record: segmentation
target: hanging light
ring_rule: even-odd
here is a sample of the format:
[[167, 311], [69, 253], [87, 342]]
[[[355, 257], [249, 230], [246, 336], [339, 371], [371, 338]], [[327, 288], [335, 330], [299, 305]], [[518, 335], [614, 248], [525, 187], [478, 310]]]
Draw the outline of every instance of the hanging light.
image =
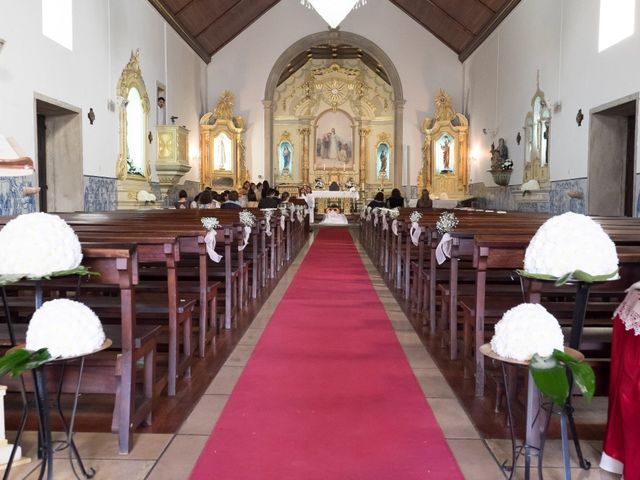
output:
[[309, 8], [313, 9], [328, 23], [331, 28], [337, 28], [350, 12], [366, 4], [368, 0], [301, 0], [301, 4]]

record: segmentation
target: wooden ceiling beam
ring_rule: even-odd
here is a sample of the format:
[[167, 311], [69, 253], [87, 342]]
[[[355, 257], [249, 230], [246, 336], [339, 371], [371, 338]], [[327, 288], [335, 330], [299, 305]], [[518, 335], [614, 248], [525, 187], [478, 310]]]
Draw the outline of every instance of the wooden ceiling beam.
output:
[[176, 18], [167, 8], [161, 0], [149, 0], [152, 5], [163, 17], [167, 22], [178, 34], [200, 57], [208, 65], [211, 61], [211, 56], [203, 47], [182, 25]]
[[178, 11], [174, 12], [174, 15], [177, 16], [181, 13], [192, 4], [193, 4], [195, 0], [188, 0]]
[[459, 60], [463, 62], [479, 47], [519, 3], [521, 0], [507, 0], [501, 9], [485, 26], [459, 54]]

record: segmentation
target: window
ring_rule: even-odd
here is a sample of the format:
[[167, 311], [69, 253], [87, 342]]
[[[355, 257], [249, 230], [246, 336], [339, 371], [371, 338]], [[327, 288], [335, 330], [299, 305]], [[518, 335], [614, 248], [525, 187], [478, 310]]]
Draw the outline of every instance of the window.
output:
[[144, 176], [145, 164], [145, 135], [146, 131], [145, 120], [145, 115], [140, 94], [136, 88], [131, 88], [128, 95], [126, 109], [127, 133], [127, 161], [129, 174]]
[[635, 0], [600, 0], [599, 35], [599, 53], [632, 35], [633, 35], [635, 26]]
[[70, 50], [73, 49], [72, 0], [42, 0], [42, 33], [47, 37]]

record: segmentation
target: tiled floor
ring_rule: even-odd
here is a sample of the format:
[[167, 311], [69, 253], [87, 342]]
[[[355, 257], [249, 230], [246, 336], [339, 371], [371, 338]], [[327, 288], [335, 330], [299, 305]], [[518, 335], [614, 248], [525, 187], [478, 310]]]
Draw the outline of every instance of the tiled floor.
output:
[[[123, 479], [176, 480], [187, 479], [241, 373], [275, 309], [292, 280], [308, 249], [308, 245], [286, 273], [202, 398], [176, 434], [141, 434], [136, 436], [132, 453], [125, 457], [117, 455], [116, 436], [111, 434], [80, 433], [75, 436], [86, 464], [97, 469], [96, 479]], [[399, 341], [445, 437], [467, 480], [497, 480], [505, 478], [498, 465], [509, 457], [510, 443], [504, 440], [482, 440], [452, 391], [368, 257], [361, 251], [362, 258], [374, 286], [388, 314]], [[601, 442], [585, 442], [584, 446], [595, 467], [587, 472], [577, 469], [573, 471], [573, 479], [617, 479], [595, 468], [601, 451]], [[544, 479], [562, 479], [561, 459], [557, 442], [549, 442], [545, 459]], [[55, 462], [56, 480], [74, 479], [64, 453], [59, 453]], [[35, 463], [14, 469], [11, 479], [37, 478]], [[35, 435], [30, 432], [23, 445], [25, 455], [35, 457]], [[517, 478], [524, 478], [520, 467]]]

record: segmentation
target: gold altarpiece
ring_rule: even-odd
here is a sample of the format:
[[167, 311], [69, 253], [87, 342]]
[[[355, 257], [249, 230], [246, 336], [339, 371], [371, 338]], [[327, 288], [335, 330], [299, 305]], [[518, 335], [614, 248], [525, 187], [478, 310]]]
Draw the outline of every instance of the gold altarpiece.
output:
[[427, 117], [423, 122], [421, 130], [425, 135], [422, 151], [423, 155], [423, 164], [418, 180], [418, 189], [428, 188], [433, 198], [461, 199], [467, 197], [469, 180], [468, 149], [468, 120], [463, 114], [455, 112], [451, 104], [451, 99], [447, 92], [441, 89], [435, 97], [436, 113], [434, 118]]
[[[346, 184], [353, 184], [363, 200], [371, 196], [381, 187], [389, 191], [394, 181], [392, 149], [387, 152], [385, 173], [381, 176], [378, 168], [377, 149], [381, 138], [390, 139], [394, 137], [394, 99], [392, 87], [360, 60], [328, 60], [312, 59], [277, 87], [273, 101], [274, 116], [272, 145], [273, 151], [273, 177], [280, 190], [296, 193], [299, 186], [307, 184], [317, 191], [316, 183], [322, 183], [327, 191], [331, 182], [336, 182], [342, 191], [347, 189]], [[318, 207], [322, 209], [321, 201]]]
[[213, 112], [208, 112], [200, 118], [200, 139], [201, 159], [200, 178], [202, 188], [209, 186], [215, 190], [238, 189], [245, 180], [249, 180], [249, 173], [246, 167], [245, 148], [242, 136], [245, 130], [245, 122], [242, 116], [234, 116], [233, 111], [234, 95], [226, 90], [220, 97]]
[[[150, 109], [150, 102], [140, 66], [140, 49], [131, 52], [130, 60], [124, 68], [118, 81], [116, 93], [118, 102], [119, 120], [119, 151], [116, 166], [117, 184], [116, 182], [117, 208], [122, 209], [139, 208], [139, 203], [136, 198], [140, 190], [150, 191], [151, 168], [148, 156], [148, 143], [147, 139], [148, 125], [148, 117]], [[137, 121], [128, 117], [134, 104], [139, 107]], [[133, 141], [137, 147], [137, 153], [141, 156], [134, 165], [132, 161]], [[134, 133], [134, 123], [137, 128]]]

